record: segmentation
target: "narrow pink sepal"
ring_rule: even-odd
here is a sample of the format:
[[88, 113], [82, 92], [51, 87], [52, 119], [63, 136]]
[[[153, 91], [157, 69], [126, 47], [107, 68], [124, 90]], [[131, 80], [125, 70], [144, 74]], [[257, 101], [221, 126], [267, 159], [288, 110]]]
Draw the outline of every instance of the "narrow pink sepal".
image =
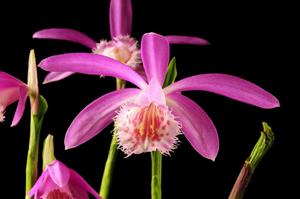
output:
[[111, 92], [97, 99], [91, 103], [80, 112], [73, 121], [67, 131], [65, 138], [65, 148], [68, 149], [76, 147], [92, 138], [102, 131], [104, 128], [112, 122], [114, 117], [117, 113], [116, 112], [120, 106], [132, 100], [140, 91], [139, 89], [124, 89], [112, 92]]
[[132, 26], [132, 7], [131, 0], [111, 0], [110, 7], [110, 27], [111, 37], [113, 38], [122, 35], [129, 35], [131, 34]]
[[22, 87], [24, 88], [20, 88], [19, 100], [18, 103], [17, 108], [15, 112], [13, 120], [11, 125], [12, 127], [18, 124], [18, 123], [23, 115], [25, 108], [26, 103], [28, 95], [28, 88], [26, 87]]
[[130, 82], [134, 84], [140, 88], [145, 88], [147, 85], [143, 78], [131, 68], [124, 64], [108, 57], [100, 55], [87, 53], [68, 53], [66, 54], [58, 55], [49, 57], [45, 59], [40, 62], [39, 67], [47, 71], [56, 72], [71, 72], [87, 74], [92, 75], [99, 75], [110, 76], [122, 79]]
[[167, 40], [162, 36], [158, 34], [154, 33], [147, 33], [143, 35], [141, 45], [141, 53], [143, 64], [146, 74], [148, 81], [149, 82], [150, 82], [152, 78], [156, 78], [162, 86], [164, 81], [169, 61], [169, 44]]
[[164, 36], [168, 41], [171, 44], [182, 44], [199, 45], [207, 45], [211, 44], [206, 40], [198, 37], [187, 36], [175, 35], [166, 35], [168, 36]]
[[96, 42], [88, 36], [85, 34], [79, 31], [71, 29], [61, 28], [51, 28], [42, 30], [39, 31], [34, 33], [32, 37], [38, 39], [52, 39], [69, 41], [73, 42], [78, 43], [92, 49], [96, 47]]
[[206, 91], [222, 95], [238, 101], [240, 101], [248, 104], [267, 109], [278, 107], [280, 106], [278, 99], [268, 92], [256, 85], [248, 81], [231, 75], [221, 74], [205, 74], [192, 76], [178, 81], [164, 89], [165, 93], [169, 93], [185, 91], [197, 90], [202, 91]]
[[73, 72], [51, 72], [47, 74], [43, 82], [43, 84], [47, 84], [53, 82], [61, 80], [74, 74]]
[[182, 126], [183, 133], [187, 139], [198, 153], [207, 158], [214, 161], [218, 153], [219, 147], [219, 141], [217, 131], [213, 123], [209, 117], [202, 108], [198, 105], [192, 100], [180, 94], [175, 94], [175, 93], [167, 96], [167, 103], [170, 108], [175, 115]]
[[55, 160], [47, 166], [47, 169], [51, 178], [55, 183], [57, 185], [62, 188], [62, 187], [66, 186], [69, 182], [70, 176], [70, 169], [58, 160]]

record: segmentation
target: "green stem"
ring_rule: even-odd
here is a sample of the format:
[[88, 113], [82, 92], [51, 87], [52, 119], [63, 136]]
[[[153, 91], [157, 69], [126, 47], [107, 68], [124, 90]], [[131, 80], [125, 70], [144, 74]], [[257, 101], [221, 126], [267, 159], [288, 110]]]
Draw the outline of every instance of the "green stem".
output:
[[249, 157], [246, 159], [244, 164], [234, 185], [229, 196], [229, 199], [242, 199], [249, 183], [257, 166], [267, 152], [268, 152], [272, 145], [274, 141], [274, 134], [271, 129], [268, 125], [267, 123], [263, 122], [263, 131], [262, 131], [259, 139], [253, 149]]
[[116, 89], [119, 90], [125, 88], [126, 82], [118, 78], [116, 80]]
[[[101, 199], [108, 199], [110, 189], [112, 178], [115, 162], [115, 161], [117, 157], [117, 140], [116, 135], [117, 131], [115, 128], [114, 132], [110, 146], [110, 147], [103, 174], [102, 179], [99, 195], [103, 198]], [[116, 86], [117, 90], [119, 90], [125, 87], [125, 82], [122, 80], [117, 78], [116, 81]]]
[[46, 114], [47, 107], [47, 103], [45, 99], [41, 96], [39, 98], [39, 103], [40, 103], [39, 107], [39, 111], [37, 114], [31, 113], [30, 128], [29, 146], [28, 151], [27, 157], [26, 172], [26, 193], [25, 199], [30, 199], [30, 197], [26, 195], [30, 190], [34, 184], [37, 178], [38, 174], [38, 157], [39, 147], [40, 133], [41, 127], [43, 120], [45, 112]]
[[162, 197], [161, 186], [162, 168], [162, 156], [160, 152], [156, 151], [155, 152], [151, 152], [152, 171], [151, 188], [151, 199], [161, 199]]
[[115, 131], [113, 136], [109, 151], [107, 160], [106, 161], [105, 167], [102, 179], [100, 191], [100, 195], [102, 198], [103, 199], [107, 199], [109, 195], [110, 188], [112, 180], [113, 171], [117, 154], [117, 149], [116, 134], [115, 136], [116, 131]]

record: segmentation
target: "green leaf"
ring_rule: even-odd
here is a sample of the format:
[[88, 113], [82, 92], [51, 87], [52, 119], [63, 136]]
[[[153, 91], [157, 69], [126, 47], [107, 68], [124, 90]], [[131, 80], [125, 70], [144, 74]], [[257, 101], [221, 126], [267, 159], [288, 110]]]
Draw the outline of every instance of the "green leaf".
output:
[[261, 135], [253, 150], [250, 155], [249, 159], [248, 160], [250, 165], [253, 171], [255, 169], [261, 160], [269, 150], [271, 147], [274, 141], [275, 137], [273, 132], [269, 125], [265, 122], [263, 122], [263, 131], [261, 131]]
[[46, 100], [43, 96], [40, 95], [39, 98], [39, 109], [37, 117], [40, 119], [38, 119], [39, 121], [43, 120], [44, 114], [47, 112], [48, 108], [48, 104]]
[[174, 82], [177, 76], [176, 60], [176, 59], [177, 58], [173, 57], [168, 66], [167, 72], [165, 80], [163, 87], [166, 87]]

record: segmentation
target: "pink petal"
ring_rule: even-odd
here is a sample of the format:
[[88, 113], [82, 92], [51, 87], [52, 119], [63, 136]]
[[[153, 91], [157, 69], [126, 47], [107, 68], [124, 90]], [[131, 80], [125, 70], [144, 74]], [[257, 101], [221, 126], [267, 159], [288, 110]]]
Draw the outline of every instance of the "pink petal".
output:
[[0, 104], [6, 106], [11, 104], [15, 102], [19, 97], [19, 89], [22, 88], [27, 88], [26, 84], [23, 83], [23, 82], [12, 76], [7, 73], [0, 71]]
[[[55, 183], [52, 179], [52, 178], [49, 173], [49, 170], [47, 169], [45, 169], [42, 175], [43, 177], [44, 174], [44, 177], [42, 179], [41, 178], [41, 176], [38, 180], [39, 182], [40, 178], [42, 180], [41, 181], [40, 185], [36, 188], [34, 192], [30, 191], [31, 192], [34, 194], [34, 198], [37, 199], [45, 198], [45, 195], [46, 197], [48, 193], [56, 189], [64, 189], [69, 186], [63, 187], [61, 187]], [[35, 188], [35, 185], [34, 186]]]
[[20, 88], [19, 100], [18, 103], [17, 108], [15, 112], [13, 120], [11, 126], [13, 126], [17, 125], [23, 115], [25, 108], [26, 102], [28, 95], [28, 88], [26, 87], [22, 87], [24, 88]]
[[96, 42], [88, 36], [83, 33], [76, 30], [63, 28], [51, 28], [42, 30], [36, 32], [33, 34], [33, 38], [42, 39], [52, 39], [69, 41], [81, 44], [91, 49], [95, 48], [96, 46]]
[[43, 187], [44, 183], [45, 183], [45, 179], [46, 179], [48, 175], [48, 171], [46, 170], [45, 170], [35, 183], [33, 187], [32, 186], [31, 190], [26, 194], [31, 197], [38, 192], [41, 187]]
[[[95, 198], [100, 199], [101, 199], [101, 198], [95, 190], [81, 177], [78, 173], [71, 169], [70, 168], [71, 178], [72, 183], [75, 183], [84, 190], [85, 190], [94, 196]], [[80, 197], [79, 197], [80, 199], [82, 198]], [[83, 197], [82, 199], [84, 199]]]
[[75, 183], [73, 179], [72, 181], [72, 177], [70, 181], [70, 185], [69, 187], [70, 191], [72, 194], [73, 198], [85, 199], [89, 199], [89, 196], [87, 191], [76, 183], [76, 181]]
[[129, 101], [141, 91], [138, 89], [122, 89], [122, 90], [111, 92], [97, 99], [90, 104], [81, 111], [73, 121], [68, 130], [65, 137], [65, 148], [67, 149], [76, 147], [92, 138], [102, 131], [104, 128], [112, 122], [112, 120], [120, 106]]
[[170, 107], [174, 114], [182, 124], [182, 129], [185, 136], [190, 143], [197, 152], [203, 156], [214, 161], [217, 155], [219, 148], [219, 143], [217, 131], [213, 123], [209, 117], [195, 102], [188, 98], [180, 94], [172, 94], [167, 96], [167, 103], [169, 107]]
[[149, 83], [148, 91], [147, 92], [149, 101], [151, 102], [155, 102], [162, 105], [165, 105], [166, 103], [165, 95], [160, 84], [159, 83], [156, 79], [152, 79]]
[[169, 44], [167, 40], [162, 36], [155, 33], [147, 33], [143, 35], [141, 45], [141, 53], [143, 64], [146, 74], [149, 83], [152, 78], [156, 78], [160, 83], [162, 85], [164, 81], [166, 73], [169, 60]]
[[132, 9], [131, 0], [111, 0], [110, 7], [110, 26], [111, 38], [116, 37], [122, 35], [129, 35], [131, 34], [132, 26]]
[[108, 57], [100, 55], [87, 53], [68, 53], [66, 54], [58, 55], [47, 58], [41, 61], [42, 62], [38, 65], [42, 68], [47, 71], [64, 72], [76, 72], [85, 74], [96, 75], [100, 75], [111, 76], [119, 78], [130, 82], [136, 85], [141, 88], [147, 87], [147, 85], [143, 78], [132, 69], [126, 65], [122, 63]]
[[19, 88], [19, 86], [15, 84], [15, 82], [4, 81], [0, 80], [0, 90], [5, 90], [9, 88]]
[[280, 106], [278, 99], [268, 92], [264, 90], [256, 85], [250, 82], [240, 78], [234, 76], [223, 74], [203, 74], [189, 77], [179, 81], [165, 88], [165, 93], [169, 93], [185, 91], [196, 90], [207, 91], [222, 95], [239, 101], [253, 105], [259, 107], [267, 109], [278, 107]]
[[146, 106], [150, 104], [152, 102], [154, 102], [161, 105], [165, 105], [166, 103], [165, 95], [160, 84], [156, 79], [152, 79], [149, 84], [148, 87], [142, 90], [141, 91], [135, 98], [134, 101], [134, 103], [139, 105], [142, 106]]
[[47, 169], [51, 178], [54, 182], [56, 184], [61, 188], [65, 186], [69, 183], [70, 175], [70, 169], [61, 162], [57, 160], [56, 160], [47, 166]]
[[20, 80], [7, 73], [0, 71], [0, 84], [5, 83], [10, 84], [16, 86], [26, 87], [26, 84], [24, 83]]
[[1, 97], [0, 101], [0, 105], [5, 107], [13, 103], [19, 99], [19, 101], [16, 112], [15, 113], [13, 121], [11, 126], [15, 126], [18, 123], [22, 116], [25, 108], [25, 105], [28, 94], [28, 88], [26, 84], [14, 77], [4, 72], [0, 71], [0, 97]]
[[209, 45], [209, 42], [207, 40], [197, 37], [186, 36], [172, 35], [166, 35], [168, 36], [164, 36], [168, 41], [171, 44], [183, 44], [200, 45]]
[[[5, 107], [17, 101], [19, 97], [19, 89], [20, 91], [19, 87], [7, 87], [1, 88], [0, 86], [0, 105], [4, 106]], [[1, 86], [3, 85], [1, 82]]]
[[73, 74], [75, 73], [72, 72], [52, 72], [48, 73], [43, 82], [43, 84], [45, 84], [61, 80], [72, 75]]

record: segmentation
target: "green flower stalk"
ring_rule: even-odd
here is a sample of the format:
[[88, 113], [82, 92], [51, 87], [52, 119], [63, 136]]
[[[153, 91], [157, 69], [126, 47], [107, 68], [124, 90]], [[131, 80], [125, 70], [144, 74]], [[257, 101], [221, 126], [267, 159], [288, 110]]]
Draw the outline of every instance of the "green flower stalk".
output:
[[[112, 180], [113, 173], [116, 157], [117, 159], [117, 153], [118, 155], [117, 148], [118, 146], [115, 134], [116, 134], [116, 129], [114, 129], [114, 131], [107, 159], [106, 161], [104, 170], [102, 178], [100, 190], [99, 194], [103, 199], [107, 199], [109, 195], [110, 188]], [[119, 90], [125, 87], [126, 82], [118, 78], [116, 78], [116, 86], [117, 90]]]
[[156, 151], [155, 152], [151, 152], [152, 173], [151, 182], [151, 199], [161, 199], [162, 197], [161, 185], [162, 171], [162, 155], [160, 152]]
[[117, 143], [115, 134], [115, 130], [114, 133], [111, 143], [108, 155], [105, 166], [102, 178], [101, 186], [99, 195], [104, 199], [107, 199], [109, 195], [110, 188], [112, 180], [113, 172], [115, 163], [117, 156]]
[[242, 199], [244, 195], [246, 189], [248, 185], [257, 166], [261, 160], [269, 150], [271, 147], [274, 141], [274, 134], [271, 129], [268, 125], [267, 123], [263, 122], [263, 130], [259, 139], [253, 149], [250, 155], [246, 160], [233, 187], [229, 197], [229, 199]]
[[26, 172], [26, 194], [25, 199], [31, 199], [27, 194], [30, 190], [34, 184], [37, 179], [38, 173], [38, 156], [39, 148], [40, 132], [43, 119], [48, 107], [46, 100], [41, 96], [39, 95], [38, 88], [37, 73], [35, 57], [33, 49], [30, 52], [28, 68], [28, 80], [29, 94], [31, 105], [31, 113], [30, 130], [29, 145], [27, 157]]

